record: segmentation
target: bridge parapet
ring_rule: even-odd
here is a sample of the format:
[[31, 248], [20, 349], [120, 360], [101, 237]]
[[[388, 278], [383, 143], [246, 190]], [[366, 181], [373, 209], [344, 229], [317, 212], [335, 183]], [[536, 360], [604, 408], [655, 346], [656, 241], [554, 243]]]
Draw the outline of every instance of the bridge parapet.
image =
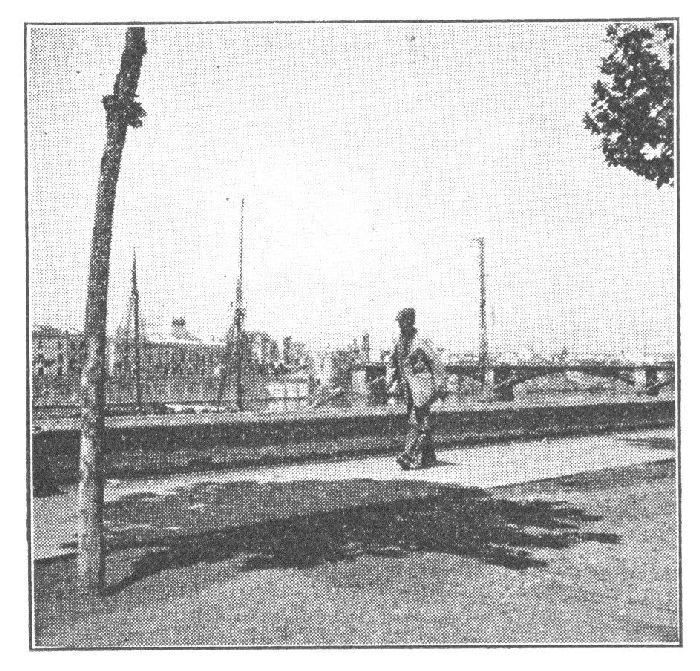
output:
[[[655, 396], [664, 388], [675, 385], [675, 362], [662, 362], [650, 364], [574, 363], [570, 364], [530, 363], [515, 364], [495, 363], [485, 366], [474, 363], [458, 364], [447, 364], [446, 371], [449, 376], [456, 376], [456, 384], [453, 393], [463, 393], [465, 379], [471, 379], [481, 385], [482, 396], [485, 400], [514, 401], [514, 387], [529, 380], [556, 374], [579, 373], [594, 377], [610, 379], [622, 382], [631, 387], [640, 395]], [[389, 400], [383, 383], [386, 373], [386, 364], [379, 362], [356, 364], [352, 369], [365, 372], [364, 381], [366, 388], [360, 392], [367, 395], [372, 405], [383, 405]]]

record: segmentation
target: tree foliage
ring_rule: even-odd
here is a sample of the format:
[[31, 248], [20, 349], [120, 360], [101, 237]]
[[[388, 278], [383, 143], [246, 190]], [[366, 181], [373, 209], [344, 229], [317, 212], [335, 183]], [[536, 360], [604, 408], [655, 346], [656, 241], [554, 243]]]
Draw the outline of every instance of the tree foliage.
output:
[[674, 182], [674, 25], [669, 22], [643, 25], [623, 24], [609, 24], [606, 33], [612, 51], [603, 60], [601, 67], [603, 78], [594, 84], [591, 110], [585, 114], [583, 121], [585, 127], [594, 134], [601, 136], [601, 146], [607, 165], [622, 166], [656, 183], [657, 187]]

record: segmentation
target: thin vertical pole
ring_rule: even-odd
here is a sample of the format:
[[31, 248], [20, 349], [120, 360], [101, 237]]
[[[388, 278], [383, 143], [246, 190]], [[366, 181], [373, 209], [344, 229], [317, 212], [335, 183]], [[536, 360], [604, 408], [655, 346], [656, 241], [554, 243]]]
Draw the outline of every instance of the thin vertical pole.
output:
[[217, 402], [217, 408], [220, 408], [232, 366], [231, 358], [235, 355], [235, 363], [236, 407], [240, 412], [244, 409], [243, 399], [244, 393], [242, 379], [243, 335], [243, 324], [245, 311], [243, 305], [243, 219], [244, 197], [241, 202], [241, 214], [239, 232], [239, 271], [234, 312], [233, 333], [229, 330], [222, 363]]
[[136, 261], [136, 255], [134, 250], [132, 270], [132, 294], [134, 309], [134, 341], [135, 383], [136, 401], [137, 411], [140, 412], [142, 408], [142, 390], [141, 367], [141, 357], [140, 344], [141, 340], [140, 331], [140, 309], [139, 294], [137, 284]]
[[241, 199], [241, 213], [239, 235], [239, 275], [237, 287], [236, 306], [236, 350], [237, 354], [236, 359], [236, 395], [237, 409], [243, 412], [243, 386], [242, 382], [243, 350], [244, 339], [243, 332], [244, 311], [243, 302], [243, 226], [244, 198]]
[[488, 348], [487, 325], [486, 311], [487, 307], [486, 302], [485, 258], [485, 246], [483, 237], [475, 238], [478, 248], [479, 283], [480, 289], [480, 318], [479, 341], [479, 365], [485, 367], [488, 363]]

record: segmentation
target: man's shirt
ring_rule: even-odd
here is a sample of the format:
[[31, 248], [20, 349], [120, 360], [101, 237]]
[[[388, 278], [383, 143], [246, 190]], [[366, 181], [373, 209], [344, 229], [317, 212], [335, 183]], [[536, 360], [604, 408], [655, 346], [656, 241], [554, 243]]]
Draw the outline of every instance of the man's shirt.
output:
[[395, 345], [391, 359], [388, 379], [389, 385], [396, 379], [402, 380], [407, 384], [410, 395], [409, 404], [411, 401], [420, 408], [435, 400], [436, 391], [444, 389], [446, 382], [446, 373], [442, 361], [429, 340], [420, 336], [416, 330], [410, 338], [400, 337]]

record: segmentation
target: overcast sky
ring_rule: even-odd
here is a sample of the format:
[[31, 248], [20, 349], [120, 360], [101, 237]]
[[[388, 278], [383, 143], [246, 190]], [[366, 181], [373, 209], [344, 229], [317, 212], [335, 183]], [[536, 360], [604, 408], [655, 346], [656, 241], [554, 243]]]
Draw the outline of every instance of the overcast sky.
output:
[[[490, 338], [496, 349], [652, 352], [675, 350], [675, 189], [655, 186], [625, 170], [606, 166], [596, 140], [581, 125], [606, 47], [601, 23], [534, 24], [408, 24], [149, 26], [139, 94], [147, 115], [142, 128], [128, 131], [117, 195], [110, 281], [110, 330], [127, 310], [132, 248], [138, 252], [142, 313], [152, 331], [166, 331], [173, 316], [185, 316], [190, 330], [205, 337], [223, 335], [235, 289], [240, 198], [246, 196], [245, 292], [248, 328], [318, 344], [342, 344], [368, 331], [376, 347], [390, 343], [399, 307], [415, 306], [419, 327], [439, 345], [455, 350], [475, 350], [478, 338], [478, 281], [474, 235], [486, 238]], [[111, 92], [124, 42], [124, 27], [32, 27], [29, 32], [28, 80], [31, 321], [82, 328], [89, 250], [105, 124], [102, 96]]]

